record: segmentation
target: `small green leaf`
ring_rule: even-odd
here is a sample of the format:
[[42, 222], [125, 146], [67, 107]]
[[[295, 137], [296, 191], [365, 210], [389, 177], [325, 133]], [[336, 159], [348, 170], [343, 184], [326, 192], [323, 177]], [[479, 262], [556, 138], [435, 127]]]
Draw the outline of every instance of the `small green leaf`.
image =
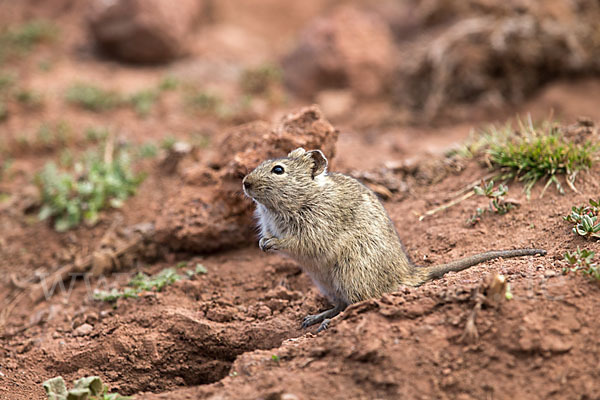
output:
[[204, 265], [200, 264], [196, 264], [195, 271], [196, 274], [206, 274], [208, 272], [206, 267]]
[[38, 219], [40, 220], [44, 220], [48, 218], [53, 215], [53, 211], [51, 206], [49, 205], [43, 205], [38, 215]]
[[66, 386], [64, 379], [60, 376], [52, 378], [43, 382], [43, 387], [48, 397], [48, 400], [66, 400], [67, 395], [67, 391]]

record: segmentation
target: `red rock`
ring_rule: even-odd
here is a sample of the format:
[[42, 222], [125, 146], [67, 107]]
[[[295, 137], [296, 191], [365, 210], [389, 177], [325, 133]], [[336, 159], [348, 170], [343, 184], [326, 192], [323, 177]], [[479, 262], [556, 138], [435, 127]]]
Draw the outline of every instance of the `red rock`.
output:
[[[316, 106], [310, 106], [284, 117], [280, 124], [271, 130], [265, 122], [255, 122], [240, 126], [232, 131], [217, 148], [223, 148], [222, 157], [209, 164], [219, 170], [213, 173], [213, 179], [186, 178], [180, 190], [168, 201], [156, 221], [157, 237], [158, 241], [174, 249], [183, 249], [201, 253], [215, 251], [251, 243], [256, 240], [256, 230], [252, 215], [254, 208], [251, 200], [244, 197], [241, 184], [243, 177], [265, 159], [285, 156], [290, 151], [298, 147], [309, 149], [321, 149], [329, 159], [334, 157], [338, 131], [326, 120]], [[200, 166], [187, 174], [200, 177], [210, 168], [206, 166]]]
[[340, 7], [330, 17], [321, 17], [314, 20], [301, 32], [296, 48], [283, 59], [285, 83], [297, 94], [304, 97], [313, 97], [319, 89], [343, 88], [348, 87], [358, 96], [376, 96], [384, 91], [393, 67], [393, 40], [392, 35], [385, 21], [374, 13], [363, 12], [351, 7]]
[[176, 8], [170, 0], [97, 0], [93, 4], [89, 17], [89, 25], [93, 36], [100, 47], [108, 53], [120, 59], [133, 62], [162, 62], [171, 60], [185, 53], [188, 46], [188, 36], [193, 29], [203, 9], [203, 0], [178, 0]]

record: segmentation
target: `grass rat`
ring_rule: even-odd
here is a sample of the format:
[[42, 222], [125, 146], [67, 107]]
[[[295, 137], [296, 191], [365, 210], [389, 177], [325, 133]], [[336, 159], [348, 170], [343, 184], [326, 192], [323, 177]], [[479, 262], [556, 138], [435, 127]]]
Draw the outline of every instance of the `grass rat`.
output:
[[299, 147], [284, 158], [264, 161], [243, 179], [243, 188], [246, 195], [255, 201], [260, 233], [259, 247], [264, 251], [277, 250], [286, 253], [298, 261], [319, 288], [335, 305], [331, 310], [305, 317], [302, 326], [307, 327], [321, 322], [318, 332], [326, 328], [330, 319], [340, 313], [350, 304], [394, 291], [401, 285], [417, 286], [429, 280], [438, 278], [450, 271], [460, 271], [482, 262], [501, 257], [505, 258], [540, 254], [545, 255], [547, 251], [539, 249], [523, 249], [492, 251], [475, 255], [445, 264], [425, 267], [416, 266], [407, 255], [393, 224], [381, 203], [373, 192], [354, 178], [338, 173], [327, 173], [328, 161], [320, 150], [306, 151]]

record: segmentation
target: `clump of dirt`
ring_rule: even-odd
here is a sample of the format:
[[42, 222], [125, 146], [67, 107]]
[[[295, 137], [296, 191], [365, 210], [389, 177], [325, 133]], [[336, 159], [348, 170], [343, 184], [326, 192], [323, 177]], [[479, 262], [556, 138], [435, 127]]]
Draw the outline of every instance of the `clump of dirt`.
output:
[[183, 249], [198, 252], [210, 252], [251, 242], [255, 237], [252, 219], [252, 202], [244, 197], [241, 187], [241, 179], [261, 162], [266, 159], [285, 156], [288, 152], [298, 147], [305, 147], [309, 149], [319, 148], [330, 158], [334, 157], [338, 132], [324, 117], [315, 105], [287, 115], [274, 129], [270, 129], [267, 124], [260, 122], [251, 123], [235, 129], [227, 136], [217, 148], [222, 149], [210, 165], [202, 165], [187, 171], [184, 185], [167, 202], [156, 222], [157, 240], [177, 250]]

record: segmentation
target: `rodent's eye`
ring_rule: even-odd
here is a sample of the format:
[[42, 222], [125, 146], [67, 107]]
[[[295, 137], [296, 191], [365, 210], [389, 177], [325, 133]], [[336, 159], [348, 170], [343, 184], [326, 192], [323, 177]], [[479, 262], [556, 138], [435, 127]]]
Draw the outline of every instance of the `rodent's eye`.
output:
[[271, 171], [273, 173], [280, 175], [284, 173], [284, 169], [281, 165], [277, 165], [273, 167]]

